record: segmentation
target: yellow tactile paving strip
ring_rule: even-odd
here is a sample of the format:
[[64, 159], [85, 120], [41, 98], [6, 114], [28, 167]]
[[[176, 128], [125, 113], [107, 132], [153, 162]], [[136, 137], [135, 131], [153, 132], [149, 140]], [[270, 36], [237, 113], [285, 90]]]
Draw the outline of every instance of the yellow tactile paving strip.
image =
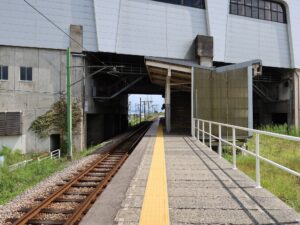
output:
[[166, 168], [165, 157], [164, 144], [163, 129], [161, 125], [159, 125], [152, 158], [145, 194], [141, 213], [139, 225], [169, 225], [169, 211], [168, 198], [167, 185]]

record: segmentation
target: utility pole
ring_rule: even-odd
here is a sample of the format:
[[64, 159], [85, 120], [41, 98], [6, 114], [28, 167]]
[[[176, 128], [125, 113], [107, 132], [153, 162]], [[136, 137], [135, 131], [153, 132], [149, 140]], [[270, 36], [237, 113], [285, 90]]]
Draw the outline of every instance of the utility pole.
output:
[[142, 122], [141, 119], [141, 115], [142, 105], [141, 107], [142, 103], [141, 98], [140, 99], [140, 103], [139, 112], [140, 120], [140, 124]]
[[146, 119], [146, 101], [143, 101], [144, 109], [144, 122]]
[[148, 102], [148, 110], [147, 117], [149, 117], [150, 113], [149, 103], [150, 103], [148, 100], [147, 104]]
[[66, 82], [67, 96], [67, 148], [68, 158], [72, 160], [73, 152], [72, 133], [72, 112], [71, 93], [71, 70], [70, 72], [71, 64], [71, 57], [70, 48], [68, 48], [67, 51], [67, 78]]
[[144, 118], [146, 121], [146, 115], [149, 116], [149, 110], [150, 108], [149, 103], [152, 103], [152, 101], [147, 101], [149, 100], [142, 101], [141, 100], [139, 101], [144, 104], [143, 105], [144, 110], [143, 108], [144, 112]]

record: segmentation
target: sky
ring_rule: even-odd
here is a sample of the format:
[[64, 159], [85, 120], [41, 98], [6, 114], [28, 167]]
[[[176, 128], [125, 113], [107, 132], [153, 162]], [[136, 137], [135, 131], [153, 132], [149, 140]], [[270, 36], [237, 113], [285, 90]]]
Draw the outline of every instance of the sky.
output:
[[164, 103], [164, 98], [160, 95], [129, 95], [130, 108], [129, 110], [133, 113], [136, 111], [138, 111], [138, 106], [140, 103], [140, 97], [142, 101], [152, 101], [152, 104], [156, 111], [162, 111], [161, 108]]

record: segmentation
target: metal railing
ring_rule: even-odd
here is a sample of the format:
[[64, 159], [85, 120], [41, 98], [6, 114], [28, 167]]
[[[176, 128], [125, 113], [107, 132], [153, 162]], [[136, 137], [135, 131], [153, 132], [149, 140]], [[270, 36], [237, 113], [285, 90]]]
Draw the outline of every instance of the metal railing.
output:
[[[50, 160], [56, 159], [60, 159], [61, 155], [61, 151], [60, 149], [56, 149], [58, 150], [51, 151], [49, 155], [44, 157], [38, 157], [37, 160], [39, 162], [43, 161], [47, 159], [52, 159]], [[17, 169], [25, 167], [27, 164], [34, 161], [33, 159], [28, 159], [30, 160], [26, 160], [9, 166], [9, 171], [11, 172]]]
[[[300, 173], [277, 163], [260, 155], [260, 135], [265, 135], [286, 140], [300, 142], [300, 138], [281, 134], [264, 131], [248, 128], [232, 125], [205, 120], [193, 118], [193, 123], [194, 135], [200, 142], [200, 132], [202, 136], [202, 143], [206, 145], [205, 140], [207, 134], [209, 139], [208, 141], [209, 145], [208, 147], [212, 150], [212, 138], [218, 141], [218, 153], [220, 158], [222, 158], [222, 142], [232, 147], [233, 169], [237, 169], [236, 162], [236, 150], [238, 149], [243, 152], [255, 157], [256, 161], [256, 188], [261, 188], [260, 167], [260, 161], [263, 161], [276, 167], [286, 172], [296, 176], [300, 178]], [[238, 146], [236, 143], [237, 138], [236, 134], [236, 130], [245, 131], [251, 134], [255, 134], [255, 153], [246, 149], [246, 148]], [[232, 142], [225, 140], [222, 136], [222, 128], [232, 129]], [[218, 136], [212, 135], [212, 125], [218, 126]], [[208, 129], [206, 132], [205, 127], [208, 124]]]

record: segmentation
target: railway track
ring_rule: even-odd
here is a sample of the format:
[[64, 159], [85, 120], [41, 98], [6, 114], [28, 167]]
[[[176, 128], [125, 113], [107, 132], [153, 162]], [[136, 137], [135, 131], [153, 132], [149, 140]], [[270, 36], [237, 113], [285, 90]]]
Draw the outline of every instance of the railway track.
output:
[[42, 197], [35, 200], [39, 202], [34, 208], [22, 208], [19, 212], [22, 217], [9, 220], [14, 225], [43, 225], [41, 224], [64, 225], [78, 224], [82, 218], [93, 204], [122, 165], [148, 129], [150, 124], [146, 124], [135, 131], [123, 142], [97, 157], [97, 159], [83, 170], [78, 173], [78, 175], [71, 179], [66, 179], [64, 183], [54, 192], [45, 198]]

